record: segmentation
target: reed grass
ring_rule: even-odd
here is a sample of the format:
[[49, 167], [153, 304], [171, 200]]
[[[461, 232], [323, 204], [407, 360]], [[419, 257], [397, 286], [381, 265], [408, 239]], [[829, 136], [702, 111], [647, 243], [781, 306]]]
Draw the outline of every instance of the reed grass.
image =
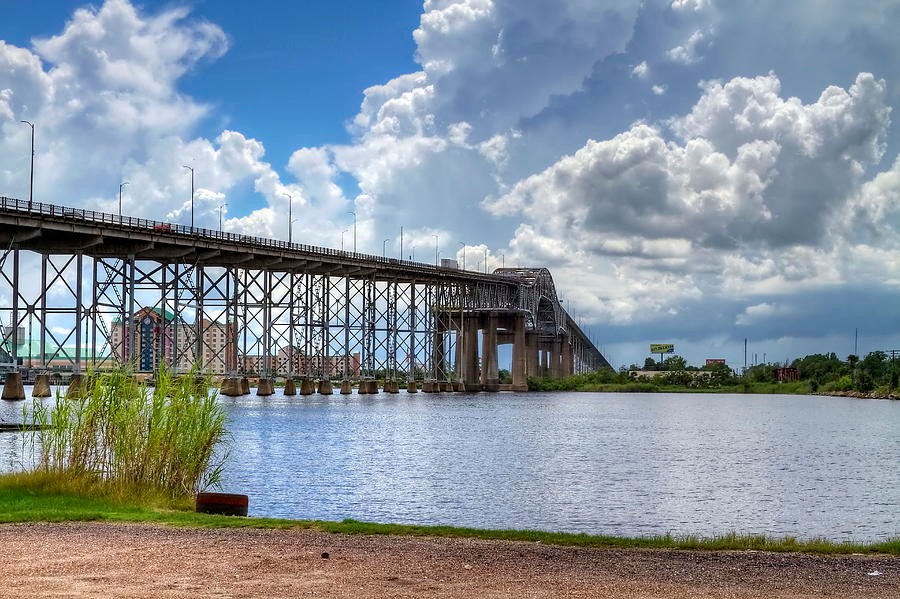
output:
[[218, 486], [227, 453], [220, 446], [227, 436], [225, 411], [216, 403], [216, 393], [209, 391], [210, 381], [194, 371], [177, 379], [165, 368], [158, 373], [153, 387], [136, 380], [126, 368], [107, 372], [89, 373], [82, 392], [75, 398], [64, 398], [58, 393], [55, 404], [49, 405], [35, 401], [30, 412], [25, 413], [26, 423], [40, 428], [29, 432], [32, 449], [37, 448], [36, 468], [41, 471], [67, 475], [77, 479], [93, 477], [126, 488], [139, 488], [166, 493], [170, 497], [187, 496], [205, 488]]

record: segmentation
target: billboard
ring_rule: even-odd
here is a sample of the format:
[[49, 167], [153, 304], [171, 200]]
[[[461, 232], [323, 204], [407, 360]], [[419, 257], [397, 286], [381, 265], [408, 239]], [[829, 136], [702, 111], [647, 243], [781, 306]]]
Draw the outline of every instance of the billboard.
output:
[[650, 353], [659, 354], [665, 354], [674, 353], [674, 344], [650, 344]]
[[707, 366], [713, 364], [726, 364], [726, 360], [724, 359], [706, 359], [706, 364]]

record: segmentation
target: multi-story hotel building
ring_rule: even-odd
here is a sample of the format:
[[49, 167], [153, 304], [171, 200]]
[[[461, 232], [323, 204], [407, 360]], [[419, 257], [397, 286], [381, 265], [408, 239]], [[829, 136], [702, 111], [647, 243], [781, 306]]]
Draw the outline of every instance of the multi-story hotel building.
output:
[[[159, 309], [144, 307], [133, 315], [124, 327], [119, 318], [112, 323], [110, 338], [113, 355], [122, 363], [134, 360], [138, 371], [151, 371], [157, 368], [163, 360], [167, 366], [178, 372], [187, 371], [194, 364], [196, 349], [194, 324], [187, 323], [168, 312], [163, 315]], [[230, 345], [234, 337], [234, 327], [232, 323], [225, 324], [203, 319], [201, 323], [202, 338], [201, 355], [204, 370], [216, 374], [225, 374], [235, 370], [234, 352]], [[131, 347], [132, 338], [135, 352]]]

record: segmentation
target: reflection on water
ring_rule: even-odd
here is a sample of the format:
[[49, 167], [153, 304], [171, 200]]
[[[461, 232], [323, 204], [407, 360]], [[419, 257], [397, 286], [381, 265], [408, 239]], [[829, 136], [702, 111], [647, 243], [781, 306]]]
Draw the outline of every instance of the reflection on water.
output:
[[[528, 528], [630, 535], [744, 532], [866, 540], [900, 536], [900, 493], [896, 469], [900, 459], [900, 402], [797, 396], [653, 394], [404, 394], [392, 395], [221, 398], [230, 416], [232, 456], [225, 473], [224, 490], [251, 494], [252, 515], [335, 520], [346, 518], [384, 522], [437, 523], [494, 528]], [[0, 434], [0, 467], [7, 470], [21, 455], [21, 435]], [[23, 403], [0, 405], [0, 417], [10, 417]]]

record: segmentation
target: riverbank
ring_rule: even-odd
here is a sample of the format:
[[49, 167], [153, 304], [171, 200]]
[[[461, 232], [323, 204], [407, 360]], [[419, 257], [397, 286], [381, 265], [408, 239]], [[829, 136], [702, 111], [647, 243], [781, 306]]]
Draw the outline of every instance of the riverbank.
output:
[[4, 548], [0, 563], [4, 576], [0, 597], [102, 596], [107, 597], [398, 597], [657, 597], [742, 598], [831, 596], [881, 598], [896, 597], [900, 591], [900, 558], [881, 556], [825, 556], [755, 552], [712, 552], [561, 547], [529, 542], [425, 537], [333, 534], [311, 529], [191, 529], [142, 524], [58, 523], [0, 525], [0, 543]]

